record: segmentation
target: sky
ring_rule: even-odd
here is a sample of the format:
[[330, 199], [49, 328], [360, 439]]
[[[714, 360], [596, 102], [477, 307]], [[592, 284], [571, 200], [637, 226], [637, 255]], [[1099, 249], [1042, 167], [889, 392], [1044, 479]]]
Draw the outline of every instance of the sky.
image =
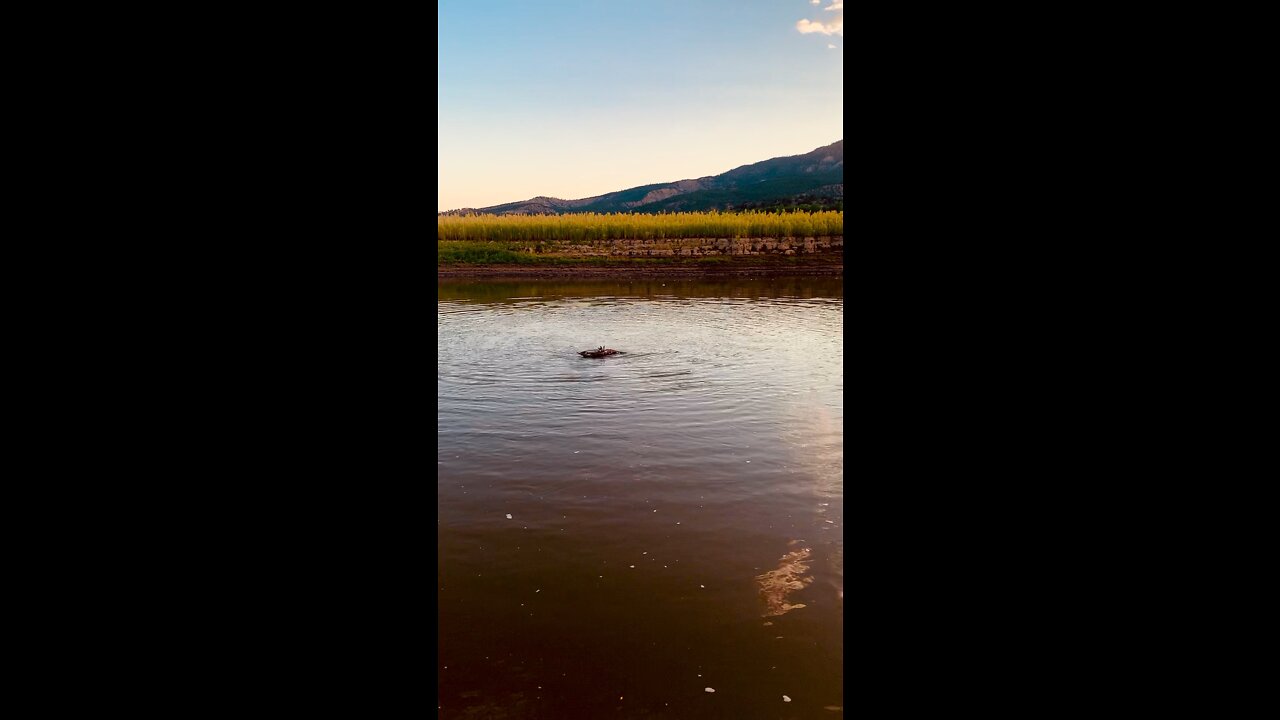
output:
[[438, 7], [438, 211], [522, 201], [539, 195], [575, 200], [646, 184], [712, 175], [774, 157], [803, 154], [843, 138], [843, 4], [841, 0], [440, 0]]

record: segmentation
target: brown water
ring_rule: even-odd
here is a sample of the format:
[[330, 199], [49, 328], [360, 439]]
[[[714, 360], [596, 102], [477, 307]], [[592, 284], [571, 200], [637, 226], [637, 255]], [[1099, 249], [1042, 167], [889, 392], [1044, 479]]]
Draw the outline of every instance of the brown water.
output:
[[[442, 282], [438, 290], [438, 716], [449, 718], [829, 718], [843, 715], [843, 295], [839, 278], [781, 278], [772, 280], [592, 282], [527, 281], [506, 283]], [[575, 352], [603, 345], [625, 352], [619, 356], [585, 360]]]

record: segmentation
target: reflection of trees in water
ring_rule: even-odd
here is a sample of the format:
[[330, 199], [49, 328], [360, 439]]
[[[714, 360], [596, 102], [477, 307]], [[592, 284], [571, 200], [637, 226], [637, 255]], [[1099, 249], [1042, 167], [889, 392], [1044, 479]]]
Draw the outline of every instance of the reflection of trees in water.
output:
[[736, 278], [712, 279], [649, 278], [630, 280], [590, 280], [574, 281], [548, 280], [527, 280], [492, 282], [469, 280], [439, 280], [437, 288], [438, 301], [470, 300], [488, 303], [515, 304], [536, 297], [548, 300], [569, 297], [594, 297], [603, 296], [648, 298], [662, 296], [674, 296], [680, 298], [756, 298], [760, 297], [843, 298], [843, 282], [841, 278], [794, 276], [756, 279]]
[[[766, 610], [763, 617], [780, 616], [792, 610], [807, 607], [802, 603], [787, 603], [788, 598], [791, 593], [802, 589], [813, 581], [813, 576], [806, 576], [812, 551], [807, 547], [787, 553], [781, 558], [778, 568], [755, 577], [760, 586], [760, 595], [764, 599]], [[793, 540], [792, 545], [798, 544]]]

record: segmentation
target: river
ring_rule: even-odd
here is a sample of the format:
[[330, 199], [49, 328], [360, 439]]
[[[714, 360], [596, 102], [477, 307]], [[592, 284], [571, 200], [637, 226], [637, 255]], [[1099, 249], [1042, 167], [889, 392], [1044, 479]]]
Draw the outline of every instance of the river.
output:
[[[438, 717], [454, 718], [801, 718], [843, 715], [843, 291], [840, 278], [784, 277], [768, 279], [596, 281], [441, 281], [438, 287]], [[589, 360], [576, 353], [603, 345], [622, 353]]]

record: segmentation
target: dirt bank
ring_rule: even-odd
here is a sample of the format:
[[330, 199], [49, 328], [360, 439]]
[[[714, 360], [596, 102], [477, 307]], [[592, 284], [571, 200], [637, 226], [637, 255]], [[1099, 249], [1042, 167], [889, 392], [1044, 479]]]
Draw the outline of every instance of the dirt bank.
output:
[[803, 237], [633, 239], [574, 241], [541, 241], [524, 246], [507, 242], [497, 257], [492, 252], [477, 252], [474, 242], [440, 241], [438, 247], [438, 278], [507, 276], [521, 278], [725, 277], [814, 276], [841, 276], [843, 272], [843, 236]]
[[745, 263], [722, 266], [670, 265], [594, 265], [590, 266], [518, 265], [466, 265], [438, 266], [438, 279], [477, 277], [496, 278], [504, 277], [530, 279], [538, 278], [559, 279], [582, 278], [618, 278], [685, 277], [689, 278], [740, 277], [820, 276], [843, 276], [843, 264], [804, 265], [786, 266], [775, 264], [749, 264]]

